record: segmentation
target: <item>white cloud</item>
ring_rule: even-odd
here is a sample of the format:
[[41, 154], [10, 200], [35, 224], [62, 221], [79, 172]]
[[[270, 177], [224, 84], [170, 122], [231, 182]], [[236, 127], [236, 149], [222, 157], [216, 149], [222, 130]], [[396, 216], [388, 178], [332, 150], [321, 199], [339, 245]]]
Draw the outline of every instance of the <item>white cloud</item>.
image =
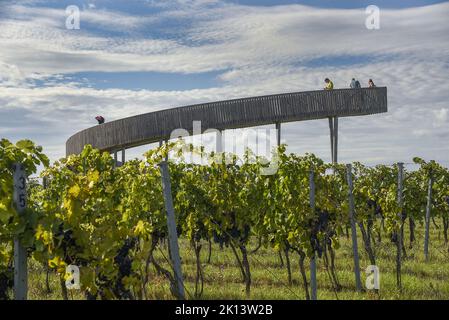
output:
[[[85, 30], [64, 30], [64, 11], [53, 9], [33, 9], [13, 5], [8, 12], [24, 19], [1, 21], [0, 41], [3, 45], [0, 58], [10, 64], [20, 65], [24, 72], [56, 73], [56, 69], [61, 73], [81, 71], [133, 71], [198, 72], [228, 68], [241, 69], [258, 65], [266, 69], [274, 69], [313, 58], [334, 55], [368, 55], [402, 54], [404, 59], [415, 57], [448, 56], [447, 37], [449, 26], [445, 19], [449, 11], [449, 2], [424, 8], [381, 11], [382, 29], [377, 31], [367, 30], [364, 24], [365, 14], [363, 10], [317, 9], [299, 5], [280, 6], [267, 8], [235, 5], [221, 5], [205, 9], [194, 1], [181, 1], [185, 7], [171, 7], [168, 11], [152, 16], [134, 16], [103, 10], [87, 10], [82, 12], [82, 18], [112, 30], [130, 31], [141, 30], [134, 35], [128, 34], [123, 37], [105, 38], [90, 34]], [[173, 27], [181, 39], [163, 40], [152, 37], [151, 28], [154, 23], [165, 19], [179, 19], [179, 23], [188, 22], [185, 28]], [[185, 41], [191, 41], [194, 45], [187, 45]], [[32, 58], [39, 54], [39, 61]]]
[[25, 76], [24, 76], [19, 68], [15, 65], [11, 65], [0, 61], [0, 84], [4, 86], [15, 86], [19, 85], [25, 80]]
[[448, 108], [441, 108], [441, 109], [433, 111], [435, 117], [434, 126], [439, 127], [440, 127], [446, 124], [447, 126], [449, 110]]

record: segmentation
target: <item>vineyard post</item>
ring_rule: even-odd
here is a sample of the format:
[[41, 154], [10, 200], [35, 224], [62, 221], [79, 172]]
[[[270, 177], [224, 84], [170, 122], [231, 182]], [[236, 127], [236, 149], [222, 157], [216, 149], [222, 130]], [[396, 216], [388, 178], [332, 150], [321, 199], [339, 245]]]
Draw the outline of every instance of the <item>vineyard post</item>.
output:
[[428, 255], [429, 235], [429, 231], [430, 219], [432, 203], [432, 198], [433, 178], [431, 171], [430, 173], [428, 183], [427, 205], [426, 207], [425, 228], [425, 234], [424, 249], [424, 253], [426, 261], [428, 260]]
[[[14, 298], [17, 300], [26, 300], [27, 298], [28, 281], [27, 276], [27, 249], [23, 247], [20, 241], [20, 238], [16, 236], [14, 239]], [[19, 163], [14, 163], [14, 189], [13, 198], [16, 210], [19, 215], [23, 215], [27, 205], [26, 192], [26, 174], [23, 165]]]
[[353, 250], [354, 270], [355, 276], [356, 288], [357, 292], [361, 292], [362, 290], [359, 261], [358, 247], [357, 236], [357, 231], [355, 221], [355, 211], [353, 191], [352, 168], [352, 164], [347, 164], [347, 179], [349, 190], [349, 209], [351, 229]]
[[168, 233], [170, 250], [170, 258], [172, 262], [175, 277], [177, 293], [179, 299], [185, 299], [183, 279], [179, 249], [178, 239], [176, 225], [173, 202], [171, 190], [171, 185], [168, 165], [167, 161], [164, 161], [159, 164], [161, 170], [162, 180], [162, 184], [164, 196], [167, 218]]
[[400, 223], [399, 228], [397, 231], [397, 238], [396, 236], [397, 244], [397, 257], [396, 261], [397, 277], [397, 287], [401, 290], [402, 287], [401, 282], [401, 262], [402, 240], [402, 217], [403, 211], [402, 213], [403, 201], [403, 175], [404, 163], [398, 163], [398, 196], [397, 200], [399, 208], [399, 213]]
[[[316, 261], [316, 257], [314, 248], [312, 248], [313, 252], [313, 254], [310, 262], [311, 294], [311, 300], [317, 300], [317, 283], [316, 274], [317, 270]], [[313, 168], [310, 172], [309, 180], [310, 190], [310, 206], [313, 214], [314, 212], [315, 214], [315, 180]]]

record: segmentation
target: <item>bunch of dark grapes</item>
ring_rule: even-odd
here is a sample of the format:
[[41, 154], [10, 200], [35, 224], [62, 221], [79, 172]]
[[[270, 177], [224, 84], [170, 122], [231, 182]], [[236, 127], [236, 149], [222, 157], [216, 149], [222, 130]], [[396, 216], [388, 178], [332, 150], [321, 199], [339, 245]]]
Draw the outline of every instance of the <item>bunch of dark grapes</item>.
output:
[[369, 209], [374, 209], [374, 214], [376, 217], [383, 218], [383, 216], [382, 209], [380, 205], [378, 205], [376, 201], [370, 199], [370, 200], [367, 201], [367, 205]]
[[64, 230], [64, 225], [62, 222], [59, 226], [58, 231], [55, 235], [55, 238], [60, 238], [62, 235], [62, 239], [60, 245], [60, 246], [64, 253], [65, 262], [69, 264], [75, 264], [80, 267], [81, 266], [86, 266], [88, 262], [84, 259], [77, 258], [75, 254], [84, 250], [78, 245], [71, 229]]
[[130, 239], [126, 239], [124, 245], [120, 249], [114, 259], [114, 263], [118, 266], [118, 275], [115, 283], [114, 294], [118, 297], [122, 299], [129, 299], [127, 300], [133, 299], [131, 292], [125, 288], [122, 282], [123, 278], [130, 276], [132, 273], [132, 260], [129, 254], [132, 249], [134, 249], [137, 243], [137, 239], [132, 238]]
[[105, 289], [112, 291], [116, 298], [121, 299], [133, 300], [134, 298], [131, 292], [125, 288], [122, 281], [126, 276], [130, 276], [132, 273], [132, 260], [129, 255], [130, 251], [136, 247], [137, 241], [135, 238], [130, 239], [126, 239], [122, 247], [118, 250], [117, 254], [114, 258], [114, 263], [118, 266], [118, 271], [117, 278], [111, 279], [102, 274], [99, 274], [96, 280], [96, 284], [99, 288], [98, 293], [94, 295], [86, 291], [86, 300], [93, 300], [97, 299], [98, 295], [104, 300], [108, 298], [105, 293], [106, 291]]
[[318, 254], [318, 257], [321, 257], [324, 249], [324, 246], [320, 242], [317, 235], [321, 232], [327, 234], [326, 241], [330, 235], [329, 224], [330, 216], [327, 211], [319, 211], [318, 219], [312, 220], [310, 221], [311, 233], [311, 246], [314, 251]]
[[214, 242], [219, 244], [221, 249], [222, 249], [225, 244], [227, 247], [231, 239], [236, 239], [240, 243], [245, 243], [248, 239], [250, 235], [250, 226], [246, 224], [241, 231], [237, 226], [236, 217], [234, 212], [230, 212], [231, 222], [231, 227], [227, 229], [222, 229], [223, 233], [219, 234], [214, 231], [213, 236]]
[[9, 267], [4, 270], [0, 272], [0, 300], [9, 300], [8, 291], [13, 288], [13, 267]]
[[213, 239], [214, 243], [215, 243], [219, 244], [221, 250], [222, 249], [223, 249], [225, 244], [227, 246], [229, 242], [229, 237], [227, 234], [223, 233], [219, 234], [215, 231], [213, 231]]

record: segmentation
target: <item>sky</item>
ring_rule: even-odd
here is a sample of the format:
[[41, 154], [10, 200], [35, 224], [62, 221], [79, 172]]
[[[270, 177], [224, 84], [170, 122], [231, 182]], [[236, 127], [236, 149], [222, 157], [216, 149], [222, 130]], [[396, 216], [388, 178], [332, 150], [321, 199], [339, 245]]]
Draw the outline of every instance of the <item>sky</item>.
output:
[[[379, 86], [388, 86], [389, 113], [363, 117], [341, 118], [339, 126], [339, 160], [343, 162], [360, 161], [370, 165], [382, 163], [411, 162], [414, 155], [439, 161], [449, 167], [449, 2], [425, 0], [397, 1], [359, 1], [341, 0], [301, 1], [285, 0], [235, 1], [213, 0], [142, 0], [114, 1], [36, 0], [8, 1], [0, 0], [0, 137], [15, 141], [25, 138], [31, 139], [43, 147], [53, 161], [65, 156], [65, 142], [72, 134], [97, 124], [94, 117], [101, 114], [109, 121], [152, 111], [198, 103], [261, 95], [322, 89], [324, 78], [331, 77], [336, 88], [347, 88], [352, 77], [358, 78], [364, 87], [370, 77]], [[282, 142], [288, 144], [288, 151], [300, 153], [312, 152], [326, 160], [330, 160], [329, 132], [327, 119], [284, 124], [282, 128]], [[66, 7], [76, 5], [80, 11], [80, 29], [68, 29]], [[379, 6], [379, 29], [367, 29], [367, 5]], [[140, 156], [150, 145], [127, 151], [129, 157]]]

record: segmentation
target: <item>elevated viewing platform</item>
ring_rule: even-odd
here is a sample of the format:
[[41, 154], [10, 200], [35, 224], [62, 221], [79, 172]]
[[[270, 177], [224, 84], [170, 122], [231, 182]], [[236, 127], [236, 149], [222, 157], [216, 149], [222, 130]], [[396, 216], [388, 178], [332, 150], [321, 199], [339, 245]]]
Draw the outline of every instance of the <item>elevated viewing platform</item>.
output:
[[245, 98], [214, 102], [174, 108], [138, 115], [109, 122], [86, 129], [75, 134], [69, 138], [66, 144], [66, 155], [81, 153], [84, 145], [89, 144], [101, 150], [113, 152], [169, 139], [174, 129], [184, 129], [193, 134], [193, 121], [201, 121], [202, 131], [211, 128], [221, 130], [250, 127], [262, 125], [327, 118], [334, 119], [341, 117], [368, 115], [387, 112], [387, 87], [376, 87], [374, 88], [322, 90], [271, 95]]

